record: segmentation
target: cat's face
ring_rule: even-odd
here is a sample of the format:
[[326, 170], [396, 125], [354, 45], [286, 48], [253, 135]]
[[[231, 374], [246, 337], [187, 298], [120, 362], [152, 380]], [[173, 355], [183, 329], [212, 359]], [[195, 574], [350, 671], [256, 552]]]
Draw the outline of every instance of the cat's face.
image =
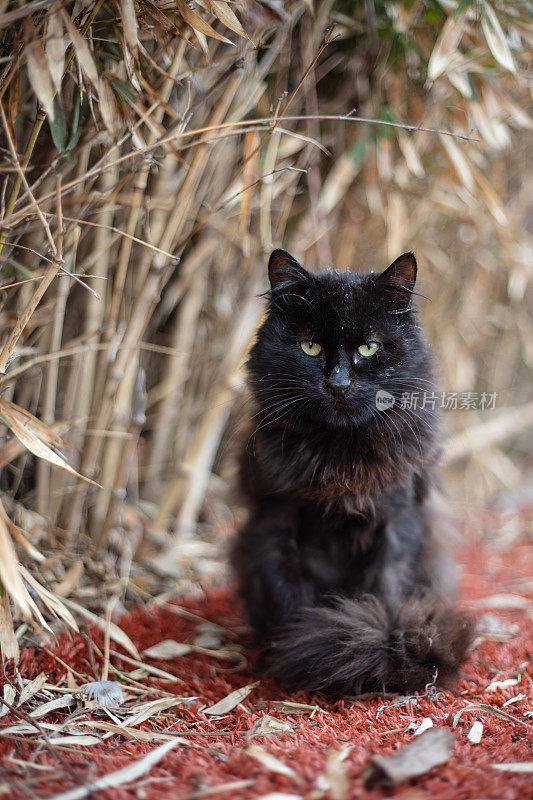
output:
[[317, 425], [336, 428], [368, 424], [380, 413], [395, 413], [393, 408], [386, 412], [376, 409], [376, 395], [379, 390], [389, 392], [398, 402], [403, 392], [427, 389], [431, 377], [428, 352], [410, 303], [416, 276], [416, 262], [412, 254], [404, 254], [381, 275], [344, 272], [308, 273], [285, 251], [275, 250], [270, 258], [269, 267], [271, 290], [269, 311], [251, 353], [249, 368], [253, 391], [263, 411], [265, 425], [279, 420], [290, 427], [301, 428]]

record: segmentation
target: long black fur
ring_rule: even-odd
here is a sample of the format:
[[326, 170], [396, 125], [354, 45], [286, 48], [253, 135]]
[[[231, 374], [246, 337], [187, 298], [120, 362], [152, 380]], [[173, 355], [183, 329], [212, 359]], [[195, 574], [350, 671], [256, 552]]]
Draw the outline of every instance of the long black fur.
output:
[[[333, 271], [310, 274], [285, 251], [275, 250], [269, 261], [270, 291], [268, 312], [247, 362], [256, 407], [242, 460], [241, 483], [251, 508], [251, 520], [238, 536], [232, 555], [242, 597], [262, 650], [261, 667], [286, 686], [334, 694], [355, 694], [367, 689], [409, 690], [423, 687], [437, 672], [440, 680], [453, 678], [472, 638], [471, 622], [453, 607], [455, 590], [454, 567], [447, 553], [447, 526], [440, 510], [433, 469], [438, 458], [435, 382], [431, 356], [412, 303], [416, 278], [416, 262], [412, 253], [404, 254], [380, 275]], [[376, 407], [376, 392], [387, 391], [396, 402], [382, 411]], [[315, 341], [323, 347], [318, 357], [304, 354], [300, 342]], [[378, 351], [367, 359], [358, 354], [359, 345], [378, 341]], [[409, 408], [404, 395], [418, 395], [417, 408]]]

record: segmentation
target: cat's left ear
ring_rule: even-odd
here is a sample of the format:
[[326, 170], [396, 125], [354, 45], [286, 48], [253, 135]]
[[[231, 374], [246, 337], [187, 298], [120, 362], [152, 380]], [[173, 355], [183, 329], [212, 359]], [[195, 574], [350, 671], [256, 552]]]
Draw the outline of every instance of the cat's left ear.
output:
[[309, 273], [286, 251], [282, 249], [276, 249], [271, 253], [268, 265], [268, 270], [271, 287], [273, 290], [283, 283], [289, 283], [300, 282], [309, 278]]
[[390, 266], [375, 279], [375, 288], [386, 293], [386, 295], [398, 305], [406, 307], [410, 304], [411, 296], [416, 282], [417, 272], [417, 263], [413, 252], [407, 252], [398, 257]]

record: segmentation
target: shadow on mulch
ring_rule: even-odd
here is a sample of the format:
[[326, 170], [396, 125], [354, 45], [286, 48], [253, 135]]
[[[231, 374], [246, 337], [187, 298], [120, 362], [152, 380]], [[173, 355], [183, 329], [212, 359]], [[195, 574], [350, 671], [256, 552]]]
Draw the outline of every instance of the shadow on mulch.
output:
[[[524, 664], [531, 649], [531, 621], [523, 602], [524, 586], [517, 592], [517, 579], [531, 576], [531, 547], [514, 542], [509, 552], [485, 551], [478, 543], [462, 553], [462, 594], [488, 631], [471, 653], [453, 690], [426, 696], [417, 695], [398, 706], [391, 697], [333, 702], [301, 693], [287, 694], [269, 681], [262, 681], [241, 704], [220, 719], [202, 711], [237, 688], [257, 681], [250, 663], [237, 667], [196, 651], [171, 660], [148, 662], [176, 676], [172, 684], [137, 672], [137, 680], [147, 689], [143, 699], [156, 699], [160, 690], [198, 699], [156, 715], [138, 727], [145, 732], [178, 734], [191, 743], [177, 746], [137, 782], [99, 791], [89, 796], [112, 800], [184, 798], [211, 795], [246, 800], [276, 793], [272, 798], [376, 799], [393, 796], [407, 800], [444, 799], [458, 800], [524, 798], [531, 796], [531, 775], [496, 770], [490, 765], [531, 760], [527, 705], [531, 696], [531, 679]], [[92, 747], [59, 746], [55, 755], [39, 741], [23, 735], [0, 738], [0, 795], [12, 798], [47, 798], [85, 785], [146, 755], [160, 742], [127, 740], [118, 734]], [[513, 722], [479, 710], [464, 710], [457, 723], [455, 749], [449, 762], [402, 786], [385, 789], [366, 789], [362, 776], [371, 754], [389, 755], [412, 739], [412, 729], [428, 716], [435, 726], [452, 729], [454, 717], [468, 702], [483, 703], [505, 711], [518, 721]], [[131, 610], [119, 623], [140, 651], [164, 640], [193, 641], [202, 620], [176, 614], [167, 607], [152, 605]], [[243, 626], [241, 611], [230, 588], [206, 589], [204, 596], [179, 600], [180, 606], [205, 619], [233, 630]], [[72, 668], [94, 680], [94, 667], [101, 668], [102, 631], [90, 630], [95, 646], [92, 653], [85, 637], [62, 635], [52, 652]], [[260, 745], [293, 770], [296, 776], [279, 775], [247, 754], [251, 726], [265, 713], [284, 721], [291, 727], [278, 738], [254, 738], [251, 743]], [[45, 650], [25, 649], [18, 668], [22, 678], [34, 678], [44, 670], [50, 684], [65, 683], [65, 667]], [[282, 699], [319, 706], [315, 714], [297, 715], [280, 712], [271, 703]], [[349, 747], [341, 768], [348, 780], [348, 793], [334, 777], [331, 754]], [[476, 719], [484, 724], [480, 744], [471, 744], [466, 737]], [[39, 720], [40, 724], [61, 721], [70, 713], [65, 708]], [[114, 656], [111, 664], [131, 674], [132, 665]], [[11, 713], [2, 719], [2, 728], [20, 721]], [[217, 790], [217, 786], [248, 780], [245, 786]], [[494, 680], [503, 681], [518, 677], [518, 681], [486, 689]], [[100, 709], [99, 718], [111, 721]], [[253, 654], [245, 648], [244, 655], [253, 659]]]

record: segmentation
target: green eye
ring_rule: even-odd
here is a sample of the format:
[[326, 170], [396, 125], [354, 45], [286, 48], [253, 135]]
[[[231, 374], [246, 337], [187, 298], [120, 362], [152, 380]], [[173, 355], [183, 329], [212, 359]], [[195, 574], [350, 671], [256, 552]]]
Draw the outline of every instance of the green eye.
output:
[[300, 342], [301, 349], [309, 356], [314, 357], [319, 355], [322, 350], [321, 345], [315, 342], [304, 340]]
[[380, 345], [376, 342], [370, 342], [367, 344], [360, 345], [358, 349], [359, 354], [366, 358], [371, 357], [377, 350]]

